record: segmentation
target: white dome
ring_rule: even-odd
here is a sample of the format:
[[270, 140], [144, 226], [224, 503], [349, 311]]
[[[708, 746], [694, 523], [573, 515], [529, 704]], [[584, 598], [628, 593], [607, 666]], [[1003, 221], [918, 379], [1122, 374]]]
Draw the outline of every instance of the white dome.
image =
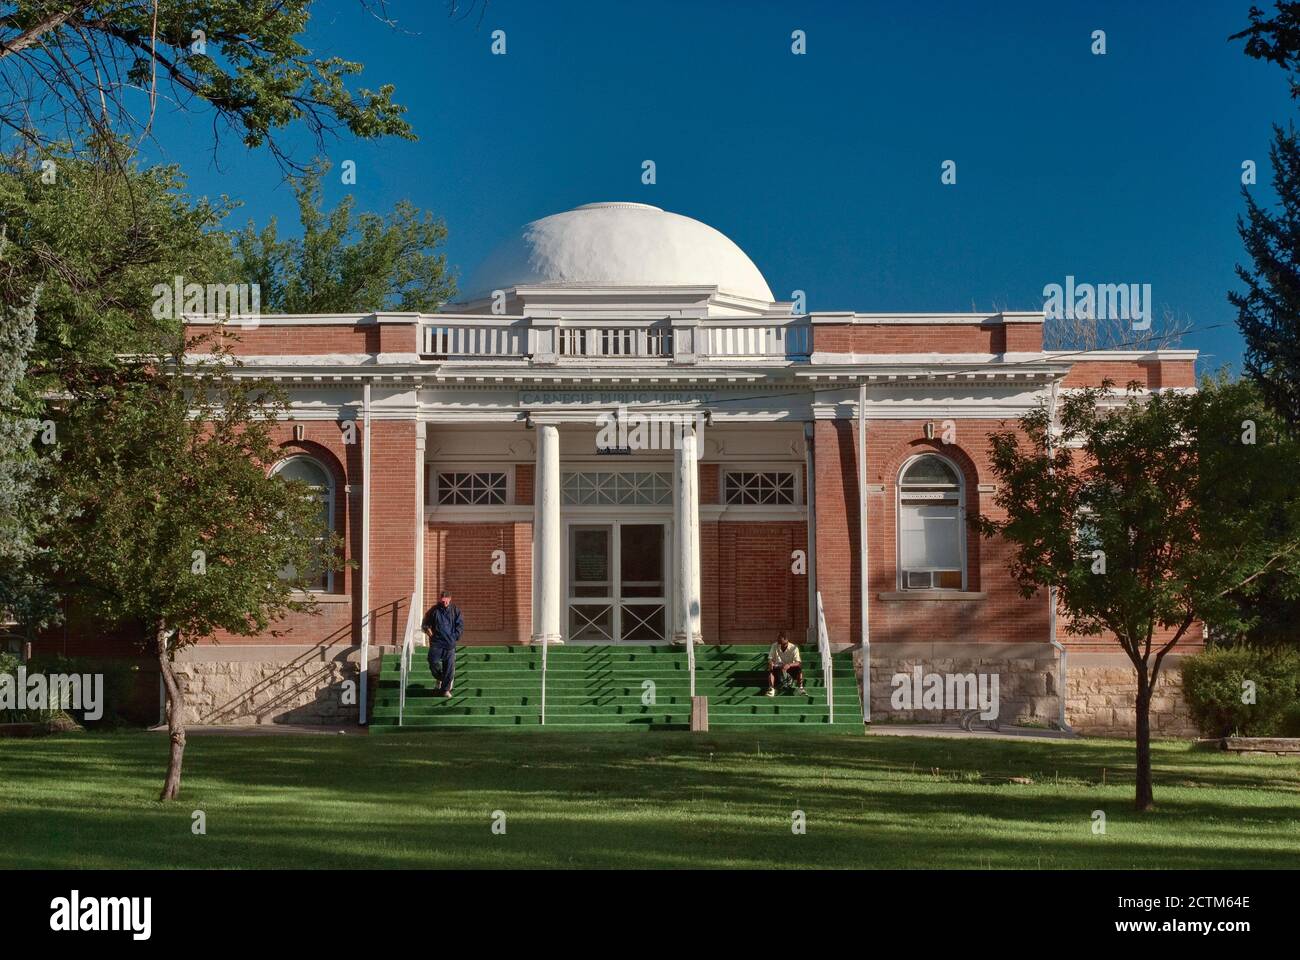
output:
[[773, 296], [762, 274], [744, 252], [723, 233], [699, 221], [646, 204], [627, 202], [591, 203], [531, 222], [497, 248], [470, 278], [463, 289], [470, 299], [488, 295], [493, 290], [525, 285], [614, 286], [716, 286], [720, 292], [771, 303]]

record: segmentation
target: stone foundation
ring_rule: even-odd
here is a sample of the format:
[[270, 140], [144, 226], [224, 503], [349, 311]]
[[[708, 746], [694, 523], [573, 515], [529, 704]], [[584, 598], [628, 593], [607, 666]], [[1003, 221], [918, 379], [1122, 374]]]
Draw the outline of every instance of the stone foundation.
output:
[[[926, 708], [914, 702], [910, 707], [895, 705], [895, 676], [904, 675], [908, 686], [912, 685], [915, 668], [919, 667], [923, 674], [997, 676], [999, 719], [1002, 723], [1019, 723], [1047, 727], [1058, 718], [1057, 667], [1055, 659], [1028, 645], [987, 645], [987, 654], [973, 644], [926, 645], [924, 650], [908, 645], [873, 646], [871, 668], [871, 718], [873, 723], [955, 723], [969, 710], [978, 709], [978, 702], [970, 702], [963, 708]], [[854, 652], [855, 664], [861, 672], [861, 651]]]
[[[1052, 727], [1059, 721], [1059, 660], [1050, 645], [948, 644], [894, 644], [873, 646], [871, 668], [871, 718], [873, 723], [955, 723], [965, 711], [954, 709], [899, 708], [894, 705], [895, 675], [904, 674], [910, 682], [917, 667], [925, 674], [958, 675], [997, 674], [999, 683], [999, 719], [1002, 723]], [[1123, 654], [1073, 652], [1069, 654], [1065, 720], [1078, 734], [1132, 738], [1136, 730], [1134, 667]], [[1164, 663], [1151, 706], [1151, 733], [1157, 737], [1193, 738], [1199, 735], [1182, 693], [1180, 658], [1171, 656]], [[855, 649], [853, 654], [861, 692], [861, 650]]]
[[[177, 658], [176, 671], [186, 693], [186, 722], [193, 724], [356, 724], [358, 714], [355, 685], [358, 675], [359, 650], [355, 647], [237, 646], [190, 647]], [[912, 677], [915, 667], [938, 675], [998, 675], [1000, 721], [1046, 727], [1056, 724], [1059, 709], [1057, 656], [1047, 644], [891, 644], [872, 647], [871, 717], [873, 723], [954, 723], [964, 712], [956, 709], [894, 708], [894, 675]], [[1135, 681], [1132, 666], [1122, 654], [1074, 653], [1068, 658], [1067, 722], [1078, 733], [1095, 736], [1132, 737], [1135, 731]], [[1188, 738], [1199, 735], [1182, 694], [1180, 658], [1170, 656], [1163, 667], [1152, 704], [1151, 719], [1153, 736]], [[377, 683], [382, 646], [371, 647], [370, 679]], [[861, 650], [853, 651], [861, 695]]]
[[[1126, 656], [1103, 654], [1070, 654], [1068, 665], [1067, 721], [1079, 733], [1097, 736], [1132, 737], [1135, 731], [1136, 672]], [[1183, 695], [1180, 657], [1169, 656], [1162, 666], [1152, 700], [1150, 714], [1152, 736], [1193, 738], [1200, 736]]]
[[[265, 724], [356, 724], [358, 718], [357, 689], [359, 649], [351, 646], [325, 647], [243, 646], [194, 646], [177, 657], [176, 672], [185, 693], [185, 723], [194, 724], [248, 725]], [[372, 684], [378, 673], [378, 650], [374, 650], [370, 670]]]

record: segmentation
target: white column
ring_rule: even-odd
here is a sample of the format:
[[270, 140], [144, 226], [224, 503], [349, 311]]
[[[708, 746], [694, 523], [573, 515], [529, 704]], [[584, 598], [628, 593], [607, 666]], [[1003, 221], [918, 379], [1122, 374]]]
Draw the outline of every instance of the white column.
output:
[[368, 664], [371, 627], [370, 546], [371, 518], [371, 384], [367, 381], [363, 387], [362, 410], [363, 424], [362, 447], [362, 485], [360, 585], [361, 614], [360, 618], [359, 708], [359, 723], [364, 726], [367, 722]]
[[674, 453], [675, 476], [674, 489], [675, 564], [676, 624], [673, 638], [676, 643], [685, 643], [688, 638], [697, 643], [702, 642], [699, 501], [696, 437], [692, 432], [685, 431]]
[[537, 435], [535, 477], [533, 543], [533, 619], [532, 642], [544, 644], [561, 643], [561, 596], [562, 530], [560, 516], [560, 451], [558, 429], [555, 425], [540, 424], [536, 426]]
[[[418, 617], [422, 617], [425, 609], [424, 601], [425, 545], [425, 515], [424, 511], [426, 495], [425, 485], [427, 436], [427, 425], [423, 420], [416, 423], [415, 503], [414, 512], [416, 520], [413, 600]], [[425, 641], [424, 633], [420, 632], [417, 638], [417, 644], [424, 645]]]

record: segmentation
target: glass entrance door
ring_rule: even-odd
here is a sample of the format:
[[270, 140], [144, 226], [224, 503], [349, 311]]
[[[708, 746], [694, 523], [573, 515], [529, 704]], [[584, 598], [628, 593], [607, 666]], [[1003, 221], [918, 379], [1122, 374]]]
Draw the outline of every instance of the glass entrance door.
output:
[[567, 576], [568, 586], [568, 611], [567, 638], [570, 643], [606, 644], [619, 642], [649, 644], [667, 641], [666, 525], [661, 522], [644, 523], [615, 521], [601, 524], [573, 524], [569, 527]]

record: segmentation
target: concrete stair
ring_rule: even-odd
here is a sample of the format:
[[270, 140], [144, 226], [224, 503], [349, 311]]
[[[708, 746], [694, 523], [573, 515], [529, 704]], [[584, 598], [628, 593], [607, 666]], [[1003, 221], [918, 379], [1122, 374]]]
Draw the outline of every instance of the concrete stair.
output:
[[[457, 649], [457, 670], [452, 698], [435, 698], [436, 684], [428, 669], [427, 649], [418, 647], [408, 682], [404, 724], [398, 727], [400, 661], [397, 655], [385, 655], [369, 721], [372, 733], [442, 729], [608, 729], [627, 730], [688, 729], [690, 714], [689, 677], [686, 650], [679, 646], [610, 646], [555, 646], [548, 650], [546, 726], [541, 726], [541, 649], [533, 646], [463, 646]], [[803, 652], [807, 696], [783, 692], [772, 698], [763, 696], [766, 645], [705, 645], [696, 647], [696, 693], [708, 697], [710, 729], [803, 729], [820, 732], [862, 732], [862, 713], [850, 652], [832, 656], [835, 723], [830, 722], [819, 655]]]

